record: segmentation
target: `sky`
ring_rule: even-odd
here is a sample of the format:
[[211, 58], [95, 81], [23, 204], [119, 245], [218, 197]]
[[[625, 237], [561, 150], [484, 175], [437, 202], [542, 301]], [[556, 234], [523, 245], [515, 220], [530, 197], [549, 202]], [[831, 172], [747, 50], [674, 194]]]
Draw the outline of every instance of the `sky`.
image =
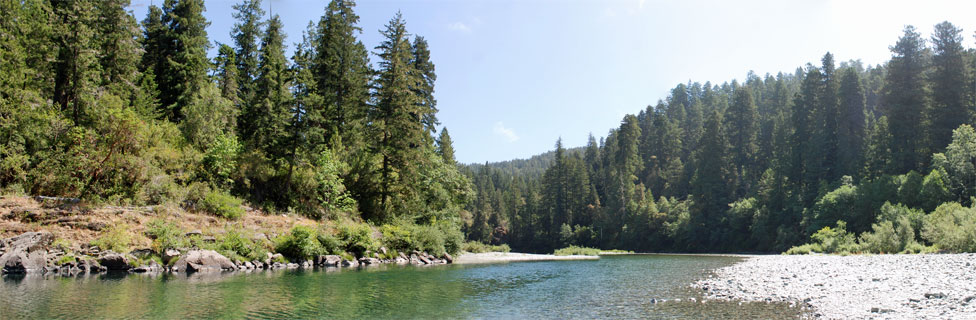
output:
[[[355, 9], [360, 18], [361, 40], [370, 51], [382, 41], [379, 31], [400, 10], [410, 33], [423, 36], [428, 41], [437, 76], [435, 92], [441, 125], [449, 129], [459, 163], [482, 163], [524, 158], [551, 150], [560, 137], [566, 147], [584, 146], [590, 133], [599, 138], [618, 126], [624, 115], [636, 113], [666, 97], [671, 87], [690, 81], [719, 83], [745, 78], [750, 70], [760, 75], [791, 72], [807, 63], [817, 64], [826, 51], [834, 54], [836, 61], [859, 59], [867, 66], [886, 62], [891, 56], [889, 49], [903, 32], [904, 25], [913, 25], [928, 40], [935, 24], [946, 20], [962, 28], [967, 48], [974, 45], [976, 1], [772, 1], [749, 0], [741, 1], [563, 0], [413, 0], [409, 1], [359, 0]], [[289, 57], [310, 21], [318, 21], [328, 1], [292, 0], [263, 0], [265, 11], [280, 15], [286, 29]], [[205, 16], [212, 22], [207, 30], [210, 40], [233, 45], [229, 34], [235, 22], [232, 16], [235, 0], [207, 0]], [[132, 0], [131, 10], [138, 20], [144, 20], [149, 4], [160, 5], [163, 0]]]

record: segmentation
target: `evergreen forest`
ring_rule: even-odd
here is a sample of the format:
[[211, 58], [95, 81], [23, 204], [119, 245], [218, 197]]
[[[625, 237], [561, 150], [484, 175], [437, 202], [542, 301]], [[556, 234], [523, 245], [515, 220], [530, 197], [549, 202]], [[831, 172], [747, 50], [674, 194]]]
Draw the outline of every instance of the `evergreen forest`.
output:
[[959, 251], [976, 251], [976, 131], [972, 128], [976, 95], [976, 50], [966, 48], [962, 30], [948, 22], [938, 24], [927, 38], [908, 25], [890, 48], [892, 58], [882, 65], [865, 66], [858, 60], [837, 62], [828, 51], [820, 62], [775, 75], [748, 74], [743, 82], [677, 84], [665, 99], [621, 120], [620, 126], [578, 148], [565, 148], [558, 139], [554, 150], [526, 160], [466, 165], [456, 163], [451, 136], [437, 119], [436, 74], [427, 40], [407, 31], [407, 19], [397, 13], [379, 31], [384, 40], [372, 49], [359, 40], [363, 31], [352, 0], [332, 0], [301, 35], [285, 35], [281, 17], [264, 13], [261, 0], [243, 0], [234, 7], [233, 43], [214, 43], [207, 36], [204, 0], [165, 0], [138, 18], [128, 11], [129, 0], [0, 0], [0, 189], [2, 193], [77, 198], [90, 203], [121, 205], [169, 205], [235, 220], [246, 206], [267, 214], [295, 214], [318, 220], [353, 220], [383, 227], [383, 234], [401, 235], [421, 225], [457, 253], [460, 237], [526, 252], [548, 252], [569, 246], [674, 252], [781, 252], [814, 239], [820, 252], [834, 243], [884, 243], [865, 251], [896, 252], [920, 246]]
[[647, 252], [780, 252], [813, 240], [803, 251], [891, 252], [935, 250], [976, 251], [974, 197], [976, 193], [976, 134], [973, 129], [976, 51], [965, 48], [963, 31], [947, 21], [937, 25], [928, 39], [910, 25], [890, 48], [891, 59], [882, 65], [866, 66], [858, 60], [839, 62], [828, 51], [817, 64], [809, 63], [791, 73], [758, 75], [750, 72], [742, 83], [736, 80], [720, 84], [692, 82], [677, 84], [668, 96], [635, 115], [628, 115], [603, 138], [589, 137], [586, 147], [566, 149], [558, 139], [554, 150], [529, 159], [464, 166], [464, 172], [473, 181], [476, 197], [462, 214], [468, 239], [509, 245], [516, 251], [548, 252], [567, 246], [614, 248]]

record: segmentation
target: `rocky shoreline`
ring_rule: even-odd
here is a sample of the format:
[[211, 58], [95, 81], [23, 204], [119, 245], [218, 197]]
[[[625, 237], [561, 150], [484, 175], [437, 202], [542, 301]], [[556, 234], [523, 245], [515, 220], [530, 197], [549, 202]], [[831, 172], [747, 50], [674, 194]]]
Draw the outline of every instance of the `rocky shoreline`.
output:
[[[0, 240], [0, 274], [6, 275], [27, 274], [36, 274], [70, 276], [108, 272], [149, 273], [199, 273], [254, 270], [301, 269], [326, 268], [353, 268], [386, 264], [409, 265], [437, 265], [454, 263], [453, 257], [445, 253], [439, 258], [426, 253], [414, 251], [408, 256], [402, 252], [394, 259], [380, 259], [380, 254], [374, 253], [355, 259], [347, 259], [337, 255], [321, 255], [311, 260], [287, 262], [281, 254], [268, 254], [265, 260], [243, 261], [233, 261], [215, 251], [190, 248], [178, 250], [170, 249], [157, 254], [150, 249], [137, 249], [125, 254], [108, 251], [101, 251], [96, 247], [89, 247], [79, 255], [70, 255], [53, 244], [55, 238], [53, 234], [48, 232], [27, 232], [17, 236]], [[163, 265], [147, 257], [154, 255], [162, 257]]]
[[599, 256], [572, 255], [560, 256], [548, 254], [535, 254], [507, 252], [488, 252], [486, 253], [470, 253], [461, 255], [457, 257], [454, 263], [459, 264], [472, 264], [495, 263], [521, 262], [540, 261], [553, 261], [576, 260], [598, 260]]
[[752, 302], [787, 302], [811, 309], [810, 316], [832, 319], [858, 319], [879, 318], [888, 319], [973, 318], [976, 310], [976, 254], [928, 254], [900, 255], [864, 255], [846, 256], [824, 255], [786, 256], [753, 256], [742, 262], [715, 271], [713, 275], [692, 285], [699, 288], [707, 299]]

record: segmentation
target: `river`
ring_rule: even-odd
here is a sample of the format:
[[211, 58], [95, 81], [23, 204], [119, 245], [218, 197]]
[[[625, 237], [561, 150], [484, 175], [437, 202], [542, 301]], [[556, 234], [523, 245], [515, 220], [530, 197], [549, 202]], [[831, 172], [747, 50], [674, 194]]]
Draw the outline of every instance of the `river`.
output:
[[289, 270], [223, 274], [165, 275], [144, 275], [106, 274], [68, 278], [52, 276], [5, 276], [0, 284], [0, 318], [125, 318], [148, 319], [227, 318], [464, 318], [496, 319], [555, 318], [713, 318], [795, 318], [802, 311], [783, 303], [701, 302], [701, 294], [688, 286], [696, 280], [708, 275], [712, 270], [738, 262], [741, 258], [724, 256], [657, 255], [619, 255], [588, 261], [561, 261], [474, 265], [410, 266], [383, 266], [352, 270], [325, 269], [314, 271]]

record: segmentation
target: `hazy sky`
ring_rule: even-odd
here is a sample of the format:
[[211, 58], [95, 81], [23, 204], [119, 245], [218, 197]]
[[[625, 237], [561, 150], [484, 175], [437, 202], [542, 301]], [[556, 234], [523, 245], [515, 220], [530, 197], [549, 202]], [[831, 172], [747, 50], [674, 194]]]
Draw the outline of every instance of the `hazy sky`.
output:
[[[834, 53], [836, 62], [860, 58], [865, 65], [883, 63], [891, 56], [888, 47], [896, 42], [905, 25], [912, 24], [928, 40], [934, 24], [947, 20], [964, 29], [966, 47], [974, 46], [976, 1], [653, 1], [649, 0], [569, 1], [463, 1], [375, 1], [359, 0], [356, 10], [364, 33], [359, 37], [371, 51], [382, 40], [378, 31], [400, 9], [410, 32], [424, 36], [429, 42], [438, 77], [436, 87], [440, 122], [450, 130], [459, 162], [468, 163], [525, 158], [552, 149], [559, 136], [567, 147], [584, 145], [590, 131], [599, 138], [618, 125], [624, 114], [635, 113], [663, 98], [678, 83], [692, 81], [720, 83], [744, 78], [750, 69], [760, 74], [792, 71], [810, 61], [816, 64], [826, 51]], [[328, 1], [284, 0], [263, 1], [264, 8], [282, 16], [289, 45], [299, 41], [309, 21], [318, 21]], [[234, 23], [232, 6], [237, 0], [208, 0], [206, 16], [212, 23], [207, 30], [211, 40], [231, 44], [229, 33]], [[132, 0], [132, 9], [138, 20], [143, 20], [151, 0]], [[158, 6], [163, 0], [152, 0]]]

